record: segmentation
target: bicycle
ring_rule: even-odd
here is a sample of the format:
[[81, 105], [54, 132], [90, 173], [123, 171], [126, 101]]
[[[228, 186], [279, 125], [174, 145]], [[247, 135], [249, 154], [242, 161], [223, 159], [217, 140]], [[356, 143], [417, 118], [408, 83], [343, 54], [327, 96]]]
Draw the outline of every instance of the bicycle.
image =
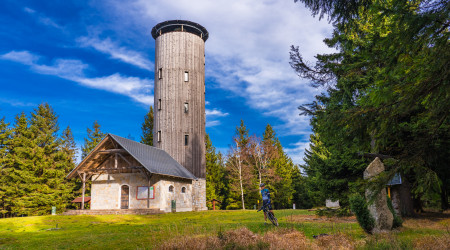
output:
[[268, 208], [268, 204], [264, 205], [257, 211], [257, 212], [261, 211], [262, 209], [267, 218], [269, 218], [269, 219], [274, 225], [278, 227], [279, 223], [278, 225], [278, 221], [277, 219], [273, 213], [274, 212], [270, 212]]

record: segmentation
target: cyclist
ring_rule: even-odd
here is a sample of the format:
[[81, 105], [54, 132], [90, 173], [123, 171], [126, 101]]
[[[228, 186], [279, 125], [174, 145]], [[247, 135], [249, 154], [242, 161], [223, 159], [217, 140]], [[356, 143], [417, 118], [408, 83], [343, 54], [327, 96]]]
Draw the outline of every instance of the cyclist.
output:
[[[260, 185], [261, 193], [263, 201], [263, 206], [267, 206], [269, 212], [273, 214], [271, 203], [270, 194], [269, 190], [266, 188], [264, 183], [261, 183]], [[264, 212], [265, 222], [267, 221], [267, 216]]]

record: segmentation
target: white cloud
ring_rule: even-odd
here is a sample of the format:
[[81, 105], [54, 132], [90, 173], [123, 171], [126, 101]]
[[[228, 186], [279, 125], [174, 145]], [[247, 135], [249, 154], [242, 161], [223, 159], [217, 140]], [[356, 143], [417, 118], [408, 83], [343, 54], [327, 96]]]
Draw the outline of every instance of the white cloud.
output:
[[207, 118], [208, 116], [211, 117], [222, 117], [230, 115], [228, 114], [230, 113], [223, 112], [217, 109], [211, 109], [213, 110], [207, 109], [205, 111]]
[[92, 78], [84, 78], [84, 77], [72, 79], [82, 84], [93, 88], [106, 90], [112, 92], [125, 95], [131, 97], [136, 101], [148, 105], [153, 105], [153, 96], [149, 93], [153, 88], [153, 81], [148, 79], [143, 79], [136, 77], [127, 77], [116, 73], [109, 76], [104, 77]]
[[146, 56], [136, 51], [131, 50], [127, 48], [119, 46], [119, 45], [113, 42], [108, 38], [101, 40], [97, 38], [87, 37], [82, 37], [78, 39], [79, 44], [83, 47], [91, 47], [103, 53], [108, 54], [111, 58], [116, 59], [121, 61], [138, 67], [150, 71], [154, 71], [154, 64], [150, 60], [146, 58]]
[[[309, 118], [299, 116], [298, 106], [310, 102], [319, 91], [310, 87], [307, 81], [299, 79], [295, 72], [289, 67], [289, 55], [290, 45], [298, 45], [303, 55], [308, 61], [314, 61], [314, 54], [333, 52], [322, 42], [325, 37], [331, 36], [332, 26], [324, 20], [320, 21], [312, 17], [310, 11], [301, 4], [290, 1], [281, 1], [269, 0], [253, 1], [249, 0], [235, 1], [219, 0], [215, 1], [197, 0], [157, 0], [153, 1], [140, 0], [124, 8], [120, 1], [115, 2], [115, 9], [130, 16], [136, 27], [140, 27], [147, 23], [154, 23], [174, 19], [182, 19], [196, 22], [204, 26], [209, 32], [209, 38], [206, 42], [206, 76], [214, 78], [221, 88], [232, 92], [245, 99], [247, 105], [270, 117], [275, 117], [281, 120], [284, 124], [276, 127], [278, 133], [281, 137], [287, 135], [302, 135], [310, 133]], [[296, 153], [291, 149], [290, 153]]]
[[41, 74], [53, 75], [65, 79], [73, 81], [85, 86], [97, 89], [105, 90], [111, 92], [127, 96], [138, 102], [148, 105], [153, 105], [153, 97], [150, 92], [153, 88], [153, 80], [147, 79], [148, 78], [143, 79], [136, 77], [124, 76], [118, 73], [102, 77], [87, 77], [84, 72], [89, 66], [81, 61], [72, 59], [57, 59], [50, 65], [36, 63], [40, 57], [27, 51], [12, 51], [0, 56], [1, 59], [17, 62], [30, 66], [31, 70]]
[[221, 124], [220, 121], [216, 120], [212, 120], [214, 121], [207, 121], [206, 123], [206, 127], [211, 127], [216, 126]]
[[32, 14], [36, 12], [36, 11], [30, 8], [26, 7], [25, 6], [24, 11], [30, 14]]
[[1, 59], [8, 60], [21, 63], [27, 65], [31, 65], [38, 61], [40, 57], [33, 54], [28, 51], [11, 51], [7, 53], [0, 56]]
[[61, 29], [63, 28], [52, 19], [48, 17], [41, 13], [36, 12], [35, 10], [27, 7], [26, 6], [23, 10], [29, 14], [32, 15], [36, 15], [36, 18], [38, 22], [47, 26], [50, 26], [56, 28]]
[[299, 142], [291, 144], [287, 147], [284, 148], [285, 152], [290, 156], [295, 164], [303, 164], [304, 162], [303, 158], [304, 156], [305, 149], [309, 148], [309, 142], [299, 141]]
[[5, 98], [0, 98], [0, 103], [3, 103], [8, 104], [14, 107], [33, 107], [37, 106], [37, 104], [29, 102], [25, 102], [13, 99]]
[[229, 113], [223, 112], [217, 109], [207, 109], [205, 110], [206, 118], [206, 127], [211, 127], [216, 126], [221, 124], [222, 123], [218, 120], [215, 120], [219, 117], [224, 117], [229, 115]]

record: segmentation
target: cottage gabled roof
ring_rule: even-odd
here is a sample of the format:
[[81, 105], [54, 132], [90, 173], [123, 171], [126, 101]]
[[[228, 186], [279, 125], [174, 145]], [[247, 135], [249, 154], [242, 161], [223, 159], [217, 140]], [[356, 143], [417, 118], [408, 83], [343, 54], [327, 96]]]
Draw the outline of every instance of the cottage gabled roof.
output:
[[112, 134], [108, 134], [89, 154], [67, 177], [72, 178], [75, 176], [77, 171], [82, 169], [85, 164], [85, 160], [90, 158], [92, 154], [96, 154], [99, 150], [99, 146], [103, 144], [108, 140], [112, 140], [119, 145], [146, 169], [150, 173], [190, 179], [196, 179], [196, 177], [174, 159], [166, 152], [163, 150], [150, 146], [125, 138]]

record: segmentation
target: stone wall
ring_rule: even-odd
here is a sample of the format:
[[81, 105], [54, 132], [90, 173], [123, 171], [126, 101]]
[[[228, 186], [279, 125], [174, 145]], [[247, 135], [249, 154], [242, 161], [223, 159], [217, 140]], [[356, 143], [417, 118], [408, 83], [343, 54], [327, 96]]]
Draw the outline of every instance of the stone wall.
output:
[[[160, 203], [160, 210], [167, 212], [171, 212], [171, 203], [174, 199], [176, 203], [176, 212], [192, 211], [192, 181], [185, 179], [171, 177], [161, 176], [160, 178], [159, 185], [161, 189], [160, 196], [161, 196]], [[170, 186], [174, 187], [172, 191], [169, 191]], [[183, 186], [185, 188], [185, 192], [183, 194], [182, 190]]]
[[193, 194], [192, 192], [193, 210], [195, 211], [200, 211], [207, 210], [206, 201], [206, 180], [204, 179], [199, 178], [199, 179], [193, 181]]
[[[91, 200], [91, 210], [106, 209], [120, 209], [120, 197], [122, 185], [128, 185], [130, 190], [129, 201], [129, 209], [147, 209], [147, 200], [137, 200], [137, 186], [148, 186], [148, 182], [145, 176], [141, 173], [121, 173], [119, 174], [104, 174], [92, 177]], [[176, 211], [192, 211], [192, 181], [184, 179], [158, 175], [154, 174], [149, 182], [154, 188], [154, 198], [150, 200], [150, 209], [158, 209], [165, 212], [171, 212], [171, 201], [176, 200]], [[169, 191], [170, 186], [173, 186], [173, 192]], [[181, 192], [184, 187], [186, 192]], [[206, 206], [206, 198], [205, 203]]]

